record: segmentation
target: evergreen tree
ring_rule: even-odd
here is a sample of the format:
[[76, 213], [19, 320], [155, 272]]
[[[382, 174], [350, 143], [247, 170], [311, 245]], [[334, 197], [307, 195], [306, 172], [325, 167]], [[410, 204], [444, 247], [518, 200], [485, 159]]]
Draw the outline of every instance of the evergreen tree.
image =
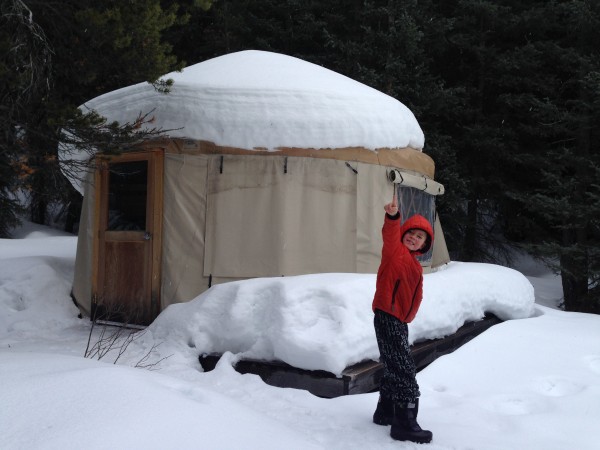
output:
[[453, 236], [460, 236], [457, 241], [449, 240], [449, 246], [453, 252], [453, 257], [460, 260], [497, 262], [508, 260], [508, 253], [497, 227], [501, 211], [499, 207], [507, 181], [502, 172], [503, 164], [510, 154], [515, 134], [508, 125], [506, 114], [497, 104], [502, 91], [501, 82], [505, 69], [501, 56], [508, 51], [510, 38], [507, 34], [514, 16], [512, 10], [500, 1], [461, 0], [438, 3], [435, 13], [448, 21], [448, 32], [439, 37], [441, 44], [432, 43], [434, 53], [434, 73], [439, 74], [453, 95], [447, 98], [446, 108], [452, 106], [455, 111], [446, 110], [448, 114], [437, 124], [451, 140], [458, 159], [458, 176], [463, 183], [462, 204], [453, 202], [454, 212], [444, 223], [450, 222], [455, 228]]
[[278, 52], [318, 63], [318, 55], [323, 52], [324, 23], [320, 16], [328, 7], [329, 0], [323, 2], [315, 0], [293, 0], [249, 2], [245, 0], [215, 0], [207, 11], [196, 10], [190, 19], [189, 24], [183, 28], [185, 34], [192, 32], [199, 37], [197, 45], [192, 46], [184, 44], [176, 46], [177, 55], [192, 64], [214, 57], [233, 52], [251, 49]]
[[[160, 75], [182, 67], [162, 37], [165, 30], [187, 17], [174, 3], [164, 10], [159, 0], [140, 0], [124, 2], [113, 0], [98, 3], [87, 0], [61, 0], [57, 2], [48, 2], [41, 0], [24, 0], [18, 2], [28, 10], [28, 20], [44, 33], [46, 46], [52, 51], [52, 59], [47, 60], [44, 67], [48, 89], [44, 92], [36, 92], [29, 96], [18, 119], [19, 147], [15, 147], [8, 137], [3, 137], [3, 145], [10, 148], [17, 155], [26, 176], [20, 179], [21, 184], [30, 194], [30, 220], [39, 223], [48, 223], [46, 215], [48, 203], [59, 199], [63, 202], [76, 201], [80, 198], [61, 174], [57, 154], [61, 129], [74, 124], [93, 128], [99, 125], [93, 115], [81, 117], [76, 107], [87, 100], [103, 93], [134, 83], [146, 81], [153, 82], [158, 89], [165, 90], [169, 87], [156, 81]], [[8, 78], [12, 68], [2, 75], [1, 82]]]
[[520, 77], [526, 80], [527, 87], [506, 96], [504, 100], [518, 123], [519, 131], [519, 154], [515, 155], [514, 168], [528, 177], [521, 176], [510, 194], [519, 215], [510, 231], [524, 242], [529, 250], [546, 261], [562, 275], [565, 309], [573, 311], [600, 312], [600, 226], [600, 191], [598, 181], [600, 177], [600, 152], [598, 145], [600, 134], [600, 51], [596, 44], [600, 36], [600, 6], [597, 2], [585, 1], [544, 2], [540, 1], [521, 16], [520, 29], [527, 30], [527, 38], [513, 53], [513, 81]]
[[11, 229], [19, 222], [18, 215], [21, 211], [20, 205], [15, 196], [22, 179], [31, 173], [24, 155], [24, 130], [22, 125], [27, 118], [32, 100], [46, 96], [50, 88], [48, 68], [52, 60], [52, 51], [43, 31], [32, 19], [32, 14], [28, 7], [20, 0], [2, 1], [0, 8], [0, 89], [0, 237], [7, 237]]

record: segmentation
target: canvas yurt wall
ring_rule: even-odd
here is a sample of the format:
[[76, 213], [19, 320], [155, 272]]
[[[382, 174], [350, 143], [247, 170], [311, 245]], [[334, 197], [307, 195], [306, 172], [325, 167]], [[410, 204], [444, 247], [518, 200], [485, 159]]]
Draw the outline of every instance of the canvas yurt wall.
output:
[[[243, 52], [197, 64], [168, 95], [149, 92], [147, 86], [137, 85], [96, 99], [86, 104], [112, 120], [124, 121], [150, 106], [163, 128], [182, 128], [168, 137], [143, 143], [127, 152], [133, 159], [150, 151], [153, 155], [147, 182], [158, 194], [152, 207], [153, 231], [149, 248], [155, 267], [144, 276], [152, 286], [148, 291], [155, 301], [153, 316], [172, 303], [191, 300], [214, 284], [238, 279], [329, 272], [376, 273], [380, 258], [383, 205], [390, 200], [395, 188], [400, 193], [404, 214], [423, 213], [435, 224], [435, 247], [421, 262], [427, 268], [448, 261], [443, 235], [435, 213], [435, 196], [443, 193], [443, 187], [434, 181], [434, 162], [422, 151], [423, 137], [414, 117], [400, 102], [333, 72], [289, 57], [261, 52]], [[73, 296], [88, 315], [97, 301], [98, 279], [104, 286], [114, 278], [136, 277], [135, 264], [124, 263], [108, 250], [100, 268], [98, 236], [104, 233], [101, 208], [110, 209], [110, 199], [103, 200], [95, 191], [113, 179], [101, 169], [120, 157], [96, 158], [105, 162], [84, 184], [84, 206], [81, 218]], [[233, 86], [223, 81], [238, 66], [245, 66], [243, 84]], [[292, 72], [304, 81], [287, 85]], [[394, 168], [403, 176], [392, 182], [389, 175]], [[287, 74], [278, 73], [290, 61], [292, 66]]]

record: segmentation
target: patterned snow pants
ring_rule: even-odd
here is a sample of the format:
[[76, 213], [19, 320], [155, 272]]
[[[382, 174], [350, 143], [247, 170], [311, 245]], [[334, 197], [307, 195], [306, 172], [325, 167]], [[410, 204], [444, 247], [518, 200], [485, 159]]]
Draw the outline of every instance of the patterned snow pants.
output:
[[375, 310], [374, 326], [380, 354], [380, 361], [383, 365], [384, 371], [380, 386], [380, 394], [390, 399], [395, 403], [414, 403], [420, 395], [419, 387], [416, 378], [416, 369], [408, 341], [408, 325], [395, 317], [380, 310]]

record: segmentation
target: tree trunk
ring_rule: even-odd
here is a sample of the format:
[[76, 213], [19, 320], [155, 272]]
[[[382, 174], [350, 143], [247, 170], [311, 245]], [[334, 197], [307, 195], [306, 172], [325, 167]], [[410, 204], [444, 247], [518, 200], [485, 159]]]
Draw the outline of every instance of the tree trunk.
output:
[[571, 273], [570, 270], [577, 270], [568, 268], [568, 262], [564, 260], [567, 258], [561, 258], [561, 276], [563, 288], [564, 302], [564, 308], [566, 311], [579, 312], [592, 312], [588, 306], [586, 299], [588, 287], [588, 283], [587, 276]]
[[477, 229], [477, 215], [478, 205], [477, 200], [472, 195], [467, 204], [467, 221], [465, 229], [464, 237], [462, 241], [462, 247], [460, 250], [460, 260], [465, 261], [474, 261], [476, 253]]
[[585, 229], [579, 227], [567, 229], [563, 231], [563, 248], [567, 248], [579, 247], [579, 251], [572, 251], [569, 253], [563, 253], [560, 258], [561, 276], [563, 286], [564, 306], [566, 311], [579, 312], [590, 312], [586, 301], [588, 293], [588, 262], [587, 253], [585, 249]]
[[[34, 223], [44, 225], [46, 225], [47, 204], [47, 192], [49, 187], [45, 185], [45, 176], [44, 172], [45, 168], [44, 166], [33, 161], [32, 165], [38, 169], [29, 177], [31, 178], [30, 185], [30, 220]], [[33, 158], [37, 161], [40, 158]]]
[[80, 217], [82, 206], [82, 195], [71, 186], [69, 186], [70, 196], [69, 194], [70, 199], [68, 205], [68, 209], [65, 221], [64, 231], [71, 233], [77, 234]]

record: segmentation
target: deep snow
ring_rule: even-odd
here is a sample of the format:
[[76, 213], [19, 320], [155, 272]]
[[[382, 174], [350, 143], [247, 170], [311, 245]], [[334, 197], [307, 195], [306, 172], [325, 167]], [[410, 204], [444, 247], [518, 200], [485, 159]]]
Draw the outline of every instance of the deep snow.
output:
[[[372, 315], [370, 304], [374, 280], [368, 275], [315, 275], [274, 280], [256, 280], [218, 287], [190, 303], [168, 308], [143, 336], [130, 345], [117, 366], [107, 357], [99, 362], [82, 358], [91, 324], [77, 317], [78, 312], [69, 297], [76, 239], [41, 228], [21, 231], [20, 239], [0, 241], [0, 449], [134, 448], [285, 449], [349, 449], [424, 448], [415, 444], [392, 441], [388, 428], [370, 423], [378, 393], [321, 399], [305, 391], [267, 386], [255, 375], [239, 375], [231, 365], [239, 355], [227, 352], [214, 371], [202, 373], [197, 360], [198, 349], [226, 338], [234, 344], [238, 325], [251, 337], [245, 343], [252, 349], [288, 355], [303, 363], [327, 359], [327, 351], [332, 351], [330, 367], [369, 347]], [[422, 390], [420, 424], [435, 433], [430, 449], [492, 449], [585, 450], [598, 448], [600, 409], [600, 320], [599, 316], [561, 312], [556, 307], [561, 295], [557, 278], [522, 259], [533, 274], [527, 278], [535, 287], [536, 303], [529, 308], [529, 282], [522, 276], [506, 268], [455, 263], [441, 273], [426, 275], [424, 307], [411, 327], [412, 340], [450, 331], [464, 319], [492, 310], [510, 320], [490, 329], [450, 355], [441, 357], [417, 375]], [[152, 370], [133, 368], [154, 346], [152, 362], [166, 357]], [[303, 355], [304, 347], [333, 339], [318, 355]], [[224, 326], [211, 325], [199, 315], [205, 312]], [[247, 320], [230, 318], [233, 305]], [[236, 350], [251, 353], [246, 347]]]

